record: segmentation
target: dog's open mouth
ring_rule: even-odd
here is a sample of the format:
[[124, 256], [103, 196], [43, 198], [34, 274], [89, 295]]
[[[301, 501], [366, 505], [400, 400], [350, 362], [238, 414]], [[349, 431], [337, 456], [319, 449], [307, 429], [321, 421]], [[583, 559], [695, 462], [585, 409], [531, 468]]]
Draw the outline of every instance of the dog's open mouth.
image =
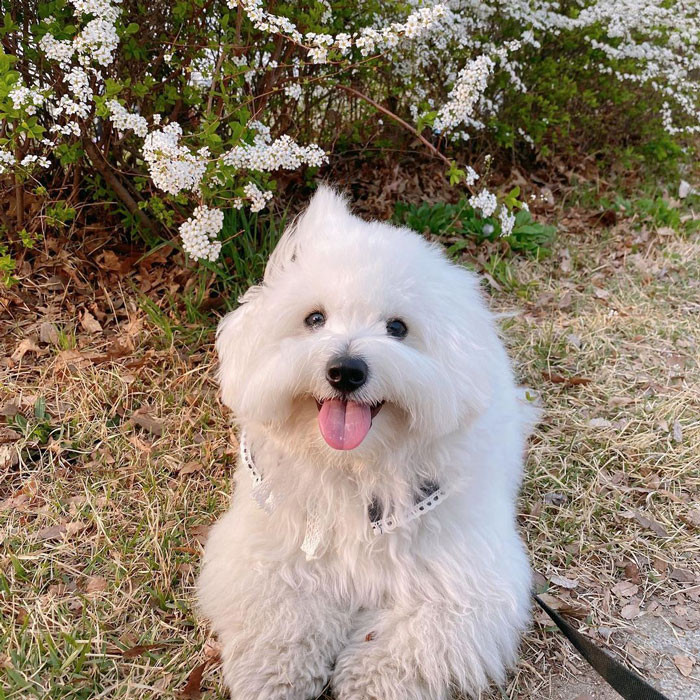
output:
[[319, 411], [318, 421], [321, 434], [328, 445], [337, 450], [352, 450], [361, 444], [371, 428], [372, 420], [377, 414], [383, 405], [383, 401], [373, 405], [361, 403], [343, 398], [334, 398], [322, 401], [316, 400]]

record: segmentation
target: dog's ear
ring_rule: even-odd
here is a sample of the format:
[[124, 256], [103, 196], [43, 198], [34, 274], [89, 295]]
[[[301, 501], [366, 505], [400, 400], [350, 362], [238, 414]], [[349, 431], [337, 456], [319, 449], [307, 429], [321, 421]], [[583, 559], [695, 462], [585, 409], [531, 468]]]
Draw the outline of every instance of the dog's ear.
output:
[[346, 196], [324, 184], [320, 186], [312, 198], [307, 208], [300, 218], [298, 223], [300, 238], [310, 238], [316, 235], [325, 236], [340, 228], [342, 223], [348, 219], [351, 215]]
[[316, 236], [327, 236], [335, 231], [343, 232], [342, 222], [351, 216], [346, 197], [327, 185], [321, 185], [311, 199], [307, 207], [292, 223], [285, 231], [270, 257], [264, 273], [264, 282], [269, 284], [278, 275], [293, 263], [305, 245], [313, 245], [313, 241]]
[[294, 220], [287, 228], [278, 242], [270, 256], [265, 269], [263, 281], [264, 284], [270, 284], [276, 276], [282, 273], [296, 258], [298, 245], [297, 228], [298, 220]]
[[435, 282], [435, 290], [439, 295], [438, 307], [443, 315], [440, 322], [444, 329], [449, 329], [449, 335], [444, 332], [434, 350], [440, 358], [440, 362], [452, 379], [462, 423], [470, 422], [487, 410], [491, 403], [495, 386], [504, 373], [508, 372], [508, 363], [491, 314], [481, 291], [478, 278], [471, 272], [460, 266], [450, 263], [449, 267], [441, 273], [439, 282]]
[[259, 309], [262, 286], [252, 286], [239, 300], [240, 306], [228, 314], [219, 322], [216, 335], [216, 348], [219, 361], [218, 377], [221, 390], [222, 402], [237, 414], [240, 412], [240, 404], [246, 384], [247, 377], [246, 372], [249, 367], [257, 345], [260, 341], [260, 331], [256, 318]]

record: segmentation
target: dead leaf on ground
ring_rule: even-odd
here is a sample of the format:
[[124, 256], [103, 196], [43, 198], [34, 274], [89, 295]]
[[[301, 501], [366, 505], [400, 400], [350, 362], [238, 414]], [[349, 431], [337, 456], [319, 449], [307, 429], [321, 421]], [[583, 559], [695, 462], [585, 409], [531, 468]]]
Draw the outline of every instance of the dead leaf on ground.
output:
[[552, 505], [558, 507], [562, 506], [566, 503], [568, 499], [566, 495], [564, 494], [553, 492], [549, 492], [544, 495], [544, 502], [548, 505]]
[[639, 605], [639, 601], [635, 601], [628, 604], [623, 607], [620, 614], [623, 619], [627, 620], [631, 620], [639, 616], [641, 612]]
[[183, 476], [197, 472], [202, 470], [204, 466], [202, 462], [195, 461], [186, 463], [178, 472], [178, 475]]
[[672, 579], [679, 582], [689, 583], [693, 583], [695, 580], [695, 575], [690, 570], [679, 568], [673, 568], [668, 576]]
[[20, 408], [15, 401], [10, 401], [2, 405], [4, 406], [0, 407], [0, 416], [8, 417], [11, 418], [15, 416], [20, 412]]
[[565, 274], [571, 273], [571, 257], [568, 248], [563, 248], [559, 251], [560, 265], [560, 270]]
[[137, 411], [133, 414], [131, 419], [133, 423], [150, 433], [158, 437], [162, 436], [164, 429], [164, 424], [144, 411], [142, 412]]
[[55, 539], [60, 539], [66, 531], [66, 524], [58, 524], [56, 525], [50, 526], [43, 528], [36, 533], [37, 539], [43, 541]]
[[685, 655], [673, 655], [673, 661], [679, 672], [685, 677], [689, 677], [691, 674], [695, 665], [695, 661], [692, 657]]
[[652, 556], [651, 562], [654, 569], [661, 573], [665, 573], [667, 570], [670, 563], [656, 556]]
[[197, 540], [200, 544], [204, 544], [207, 540], [208, 534], [211, 528], [211, 525], [198, 525], [189, 529], [189, 532], [195, 540]]
[[80, 324], [83, 329], [87, 332], [91, 334], [101, 333], [103, 329], [101, 325], [97, 319], [88, 310], [84, 310], [81, 316], [80, 320]]
[[637, 594], [639, 587], [635, 584], [629, 581], [620, 581], [612, 588], [612, 592], [616, 595], [620, 597], [624, 597], [629, 598]]
[[107, 590], [107, 582], [105, 578], [98, 576], [94, 576], [88, 578], [85, 589], [87, 593], [101, 592]]
[[608, 402], [611, 407], [619, 407], [627, 405], [634, 403], [635, 399], [631, 397], [623, 396], [613, 396], [609, 398]]
[[21, 435], [17, 432], [8, 427], [0, 426], [0, 444], [12, 443], [20, 439]]
[[682, 516], [684, 521], [688, 524], [696, 528], [700, 529], [700, 507], [696, 506]]
[[135, 345], [132, 336], [127, 333], [125, 333], [114, 338], [107, 350], [107, 357], [110, 359], [117, 359], [132, 354], [135, 349]]
[[554, 595], [549, 593], [542, 593], [539, 597], [546, 605], [560, 614], [567, 615], [580, 619], [584, 619], [590, 613], [590, 609], [584, 604], [578, 601], [574, 601], [567, 597]]
[[75, 521], [66, 523], [58, 524], [46, 527], [38, 531], [36, 534], [37, 539], [44, 541], [60, 539], [64, 536], [69, 537], [88, 528], [88, 524], [80, 521]]
[[73, 367], [77, 369], [85, 367], [92, 363], [96, 356], [94, 353], [82, 353], [77, 350], [70, 349], [59, 352], [56, 358], [56, 369], [64, 369], [69, 367]]
[[40, 324], [39, 331], [39, 338], [42, 343], [53, 345], [57, 345], [59, 341], [59, 334], [55, 324], [49, 321], [45, 321]]
[[630, 581], [635, 584], [641, 584], [641, 573], [639, 568], [636, 564], [632, 562], [628, 562], [624, 567], [624, 571], [626, 578]]
[[123, 657], [129, 659], [135, 658], [152, 650], [155, 650], [163, 648], [168, 645], [164, 643], [154, 643], [150, 644], [142, 644], [131, 647], [121, 652]]
[[24, 356], [29, 353], [40, 355], [46, 353], [30, 338], [24, 338], [19, 344], [9, 359], [14, 363], [18, 363], [21, 362]]
[[542, 372], [542, 377], [556, 384], [560, 383], [569, 386], [585, 385], [590, 383], [592, 379], [580, 376], [565, 376], [557, 373], [547, 372]]
[[557, 303], [558, 309], [565, 310], [571, 307], [573, 300], [572, 295], [570, 291], [566, 291], [559, 299]]
[[641, 526], [654, 532], [657, 536], [665, 538], [669, 537], [667, 530], [658, 522], [650, 518], [636, 510], [634, 511], [629, 511], [620, 514], [622, 518], [631, 519], [635, 519]]
[[186, 684], [179, 693], [179, 697], [185, 700], [199, 700], [202, 695], [201, 686], [203, 674], [209, 663], [205, 661], [194, 668], [189, 676]]
[[578, 579], [570, 579], [562, 576], [556, 575], [552, 575], [550, 578], [551, 583], [563, 588], [568, 589], [575, 589], [578, 585]]
[[17, 510], [21, 510], [24, 505], [29, 501], [29, 495], [25, 493], [20, 492], [0, 502], [0, 511]]
[[15, 466], [19, 463], [19, 455], [20, 453], [17, 447], [13, 444], [4, 444], [0, 446], [0, 469], [6, 470]]

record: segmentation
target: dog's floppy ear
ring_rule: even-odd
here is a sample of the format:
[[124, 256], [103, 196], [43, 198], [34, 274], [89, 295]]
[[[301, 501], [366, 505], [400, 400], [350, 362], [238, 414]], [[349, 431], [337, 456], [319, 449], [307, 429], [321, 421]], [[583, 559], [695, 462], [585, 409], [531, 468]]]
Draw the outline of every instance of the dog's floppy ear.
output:
[[264, 283], [270, 283], [296, 259], [304, 245], [311, 244], [314, 236], [326, 236], [335, 231], [342, 231], [341, 222], [351, 215], [347, 202], [346, 197], [326, 185], [320, 185], [307, 207], [290, 225], [285, 231], [270, 257], [264, 273]]
[[297, 229], [298, 220], [294, 220], [287, 228], [278, 242], [270, 256], [267, 263], [264, 274], [263, 283], [268, 284], [272, 282], [276, 276], [283, 272], [296, 258], [298, 244]]
[[261, 285], [251, 287], [239, 300], [240, 306], [228, 314], [219, 322], [216, 335], [216, 348], [219, 361], [218, 377], [221, 390], [222, 402], [237, 414], [241, 411], [241, 402], [248, 377], [246, 372], [261, 340], [262, 330], [257, 320], [263, 289]]

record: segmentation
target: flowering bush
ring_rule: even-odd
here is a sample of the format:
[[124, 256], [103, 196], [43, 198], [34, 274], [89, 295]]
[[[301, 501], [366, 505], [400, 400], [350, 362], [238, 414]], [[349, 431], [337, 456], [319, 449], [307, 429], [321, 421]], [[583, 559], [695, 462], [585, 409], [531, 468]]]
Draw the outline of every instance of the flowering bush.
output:
[[[508, 237], [516, 224], [515, 199], [496, 199], [466, 160], [469, 140], [545, 149], [550, 120], [557, 126], [573, 119], [568, 102], [556, 111], [545, 95], [547, 81], [556, 97], [560, 85], [586, 86], [585, 100], [601, 114], [621, 85], [636, 96], [635, 103], [674, 138], [699, 131], [700, 16], [697, 3], [680, 0], [586, 0], [560, 3], [549, 0], [487, 1], [364, 0], [350, 5], [319, 0], [277, 2], [258, 0], [159, 0], [145, 5], [137, 0], [55, 0], [33, 3], [10, 0], [0, 31], [3, 51], [0, 55], [0, 184], [15, 200], [15, 222], [3, 214], [5, 228], [41, 227], [58, 219], [46, 215], [49, 207], [78, 212], [89, 201], [104, 201], [107, 187], [116, 197], [128, 223], [147, 229], [179, 230], [184, 250], [193, 258], [214, 261], [220, 255], [223, 211], [245, 207], [256, 213], [266, 207], [275, 192], [274, 173], [323, 166], [333, 145], [364, 138], [384, 119], [420, 141], [428, 154], [443, 159], [452, 183], [471, 189], [470, 205]], [[30, 222], [24, 222], [24, 196], [28, 189], [45, 200], [44, 212]]]

